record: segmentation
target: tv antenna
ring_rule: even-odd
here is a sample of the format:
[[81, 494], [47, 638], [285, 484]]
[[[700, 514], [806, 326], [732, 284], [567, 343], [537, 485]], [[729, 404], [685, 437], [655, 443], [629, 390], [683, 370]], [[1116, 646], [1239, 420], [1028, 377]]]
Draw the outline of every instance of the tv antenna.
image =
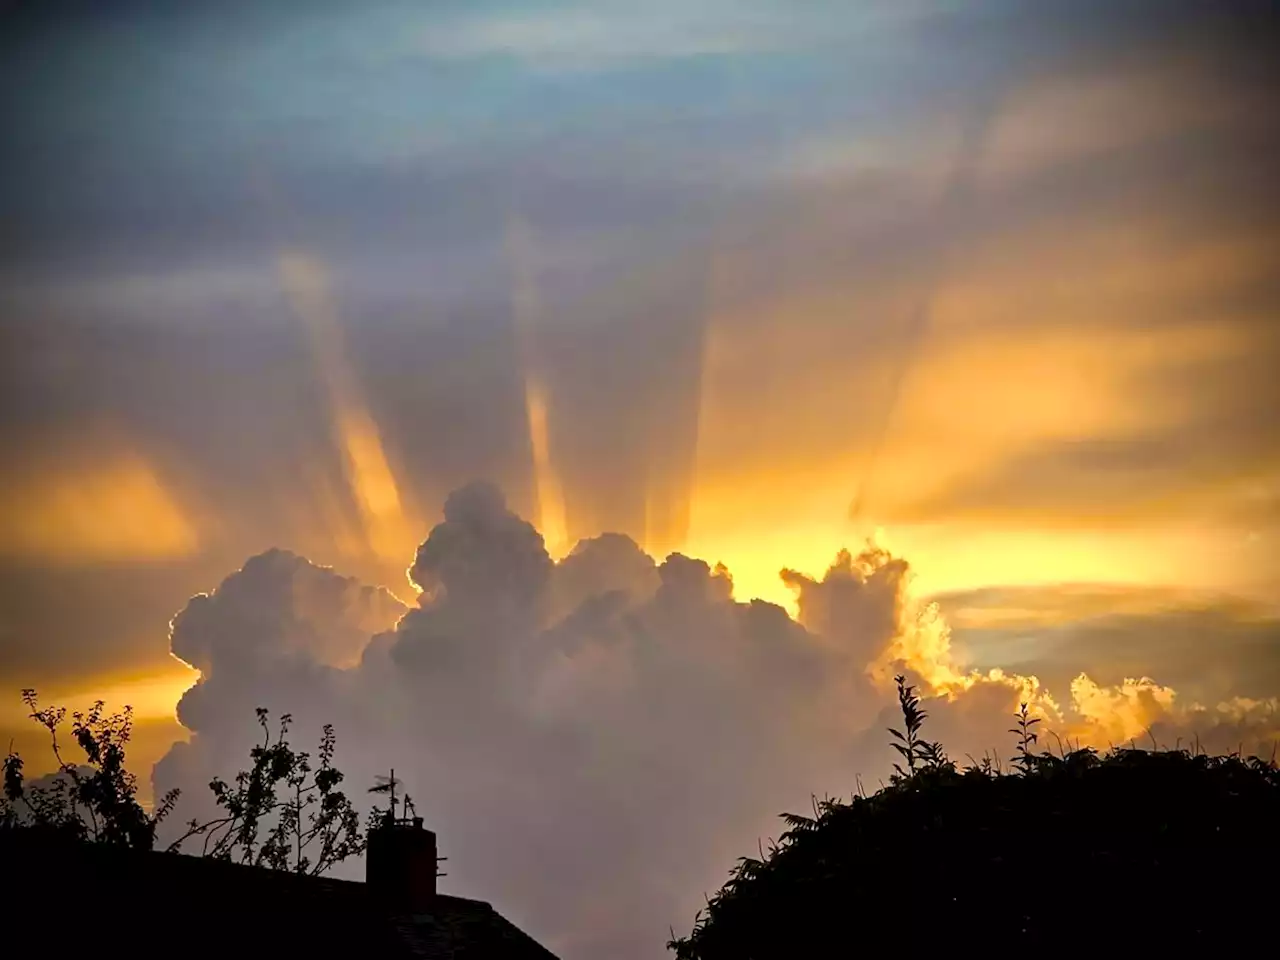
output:
[[405, 792], [401, 801], [401, 816], [397, 817], [396, 813], [397, 797], [397, 787], [403, 787], [403, 781], [397, 778], [392, 767], [388, 776], [375, 775], [376, 784], [368, 789], [369, 793], [384, 793], [389, 795], [389, 805], [387, 813], [387, 819], [392, 822], [409, 820], [417, 812], [411, 797]]

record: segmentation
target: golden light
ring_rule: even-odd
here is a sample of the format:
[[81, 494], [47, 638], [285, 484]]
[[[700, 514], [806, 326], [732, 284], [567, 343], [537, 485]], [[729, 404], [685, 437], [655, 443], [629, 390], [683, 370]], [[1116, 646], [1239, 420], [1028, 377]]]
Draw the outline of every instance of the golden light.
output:
[[151, 463], [137, 453], [116, 454], [104, 464], [86, 463], [40, 467], [5, 492], [0, 500], [0, 552], [52, 562], [76, 562], [167, 559], [192, 555], [200, 544], [197, 529]]
[[1085, 720], [1081, 732], [1093, 743], [1105, 742], [1120, 744], [1141, 736], [1159, 719], [1174, 709], [1176, 694], [1172, 688], [1162, 686], [1148, 678], [1126, 679], [1120, 685], [1103, 688], [1082, 672], [1071, 683], [1072, 700], [1077, 713]]
[[540, 309], [533, 258], [533, 248], [528, 225], [523, 218], [513, 216], [507, 221], [506, 248], [512, 264], [512, 316], [524, 382], [524, 394], [534, 486], [536, 525], [543, 536], [546, 548], [553, 558], [562, 558], [570, 550], [565, 500], [559, 475], [553, 462], [550, 435], [548, 394], [540, 374], [537, 353], [536, 330]]
[[[134, 724], [130, 741], [126, 747], [126, 765], [138, 778], [138, 798], [143, 807], [149, 809], [152, 801], [151, 770], [176, 742], [189, 739], [191, 733], [177, 721], [176, 707], [183, 694], [199, 680], [199, 671], [172, 657], [166, 666], [135, 676], [101, 678], [72, 684], [43, 685], [38, 689], [40, 706], [64, 706], [69, 713], [89, 711], [97, 700], [103, 701], [106, 714], [113, 714], [131, 706]], [[0, 700], [0, 727], [19, 737], [27, 775], [34, 778], [57, 770], [56, 760], [49, 748], [48, 735], [29, 718], [25, 705], [15, 696]], [[77, 748], [68, 748], [65, 727], [63, 731], [64, 760], [74, 762], [84, 757]]]
[[[86, 711], [98, 700], [103, 701], [108, 712], [122, 710], [126, 705], [132, 707], [135, 721], [139, 723], [162, 720], [175, 720], [175, 708], [183, 694], [199, 680], [200, 672], [172, 657], [167, 667], [132, 677], [108, 677], [73, 685], [56, 685], [42, 687], [38, 692], [41, 704], [64, 706], [69, 712]], [[0, 707], [0, 724], [11, 729], [21, 729], [29, 723], [25, 706], [15, 697], [5, 697]]]
[[544, 389], [533, 377], [527, 377], [525, 394], [530, 443], [533, 458], [538, 521], [537, 526], [543, 535], [546, 547], [552, 557], [558, 559], [564, 556], [569, 550], [564, 499], [557, 474], [551, 460], [547, 420], [547, 403]]
[[[1155, 488], [1138, 463], [1091, 474], [1092, 488], [1059, 474], [1060, 493], [1041, 477], [1024, 476], [1019, 465], [1056, 450], [1069, 462], [1075, 444], [1116, 445], [1176, 434], [1222, 400], [1194, 371], [1224, 369], [1256, 352], [1258, 326], [1247, 305], [1178, 316], [1187, 303], [1218, 303], [1242, 286], [1264, 281], [1280, 264], [1269, 237], [1247, 233], [1207, 234], [1170, 222], [1137, 219], [1127, 210], [1078, 216], [977, 237], [933, 282], [927, 336], [905, 350], [912, 280], [929, 281], [932, 270], [897, 272], [852, 288], [840, 279], [780, 278], [767, 297], [712, 297], [704, 355], [688, 552], [729, 566], [739, 598], [759, 597], [791, 606], [790, 593], [776, 578], [782, 564], [820, 574], [840, 547], [856, 548], [878, 528], [887, 532], [887, 545], [911, 561], [921, 594], [1002, 585], [1101, 583], [1262, 592], [1275, 563], [1258, 566], [1268, 534], [1244, 518], [1280, 477], [1275, 461], [1192, 464]], [[732, 293], [744, 277], [772, 271], [779, 252], [768, 244], [756, 250], [739, 246], [718, 284]], [[779, 233], [783, 245], [805, 235], [795, 224]]]
[[416, 548], [420, 529], [404, 499], [384, 447], [378, 426], [367, 406], [346, 360], [341, 328], [324, 267], [313, 258], [298, 252], [285, 252], [277, 259], [280, 278], [295, 312], [306, 328], [318, 372], [329, 394], [334, 441], [341, 454], [346, 480], [362, 521], [365, 546], [375, 556], [388, 564], [403, 564]]

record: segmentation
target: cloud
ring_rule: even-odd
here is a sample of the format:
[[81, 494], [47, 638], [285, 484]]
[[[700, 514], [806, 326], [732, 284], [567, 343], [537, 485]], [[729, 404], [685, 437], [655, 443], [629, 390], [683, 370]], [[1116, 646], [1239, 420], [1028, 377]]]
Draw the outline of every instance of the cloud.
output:
[[[195, 796], [219, 763], [235, 763], [249, 732], [239, 718], [258, 703], [295, 714], [301, 732], [329, 719], [338, 724], [340, 748], [356, 783], [388, 764], [405, 771], [420, 808], [441, 831], [455, 887], [497, 900], [575, 955], [650, 955], [667, 922], [679, 922], [737, 841], [769, 827], [775, 805], [800, 802], [840, 764], [841, 698], [826, 691], [867, 685], [843, 673], [860, 659], [838, 653], [845, 636], [824, 642], [768, 603], [734, 603], [728, 572], [676, 554], [657, 566], [630, 539], [613, 534], [583, 542], [560, 564], [552, 564], [534, 527], [510, 512], [495, 487], [476, 483], [450, 495], [439, 523], [419, 550], [410, 575], [424, 588], [421, 603], [388, 632], [374, 621], [397, 611], [382, 599], [286, 553], [256, 556], [208, 597], [195, 599], [173, 622], [173, 650], [207, 672], [179, 709], [195, 736], [156, 767], [157, 787], [185, 783]], [[891, 582], [872, 589], [889, 610], [861, 619], [866, 631], [893, 631]], [[359, 667], [335, 669], [363, 628], [366, 644]], [[877, 650], [890, 638], [856, 637], [863, 650]], [[850, 568], [839, 575], [852, 584], [862, 575]]]
[[421, 29], [414, 49], [420, 54], [446, 60], [507, 56], [534, 70], [595, 70], [653, 62], [736, 55], [768, 55], [854, 38], [870, 28], [897, 25], [910, 17], [902, 12], [895, 16], [872, 10], [847, 10], [822, 22], [773, 2], [729, 3], [713, 0], [696, 6], [662, 3], [642, 7], [621, 3], [559, 3], [540, 10], [490, 11], [456, 18]]
[[1083, 673], [1074, 679], [1071, 686], [1072, 702], [1082, 717], [1114, 742], [1123, 743], [1145, 732], [1156, 720], [1172, 711], [1176, 694], [1173, 689], [1159, 685], [1149, 678], [1127, 678], [1117, 687], [1105, 690]]
[[438, 524], [418, 550], [409, 577], [428, 595], [442, 589], [452, 605], [464, 607], [483, 598], [507, 597], [520, 605], [531, 603], [541, 594], [553, 568], [537, 529], [508, 510], [502, 492], [490, 484], [475, 483], [453, 492], [444, 503], [444, 523]]
[[[768, 4], [583, 13], [581, 6], [438, 11], [424, 25], [398, 4], [375, 4], [358, 17], [278, 13], [171, 40], [183, 17], [139, 23], [151, 69], [136, 69], [120, 33], [85, 31], [85, 71], [65, 78], [39, 58], [13, 58], [13, 90], [41, 91], [39, 109], [14, 101], [16, 175], [0, 185], [13, 205], [13, 252], [41, 262], [0, 284], [28, 325], [59, 331], [6, 342], [5, 357], [75, 358], [82, 376], [11, 371], [14, 404], [73, 420], [110, 405], [198, 465], [197, 481], [233, 522], [271, 533], [260, 542], [236, 531], [237, 556], [280, 542], [325, 562], [353, 560], [303, 537], [306, 517], [281, 529], [295, 461], [339, 472], [308, 444], [322, 410], [269, 275], [273, 244], [298, 242], [330, 263], [355, 374], [403, 485], [433, 503], [467, 475], [497, 475], [520, 500], [523, 411], [507, 401], [521, 372], [507, 352], [507, 281], [496, 235], [519, 204], [536, 228], [546, 322], [535, 338], [551, 359], [543, 382], [549, 438], [571, 513], [570, 538], [618, 529], [646, 542], [645, 487], [668, 482], [687, 506], [696, 441], [699, 483], [751, 491], [751, 477], [776, 468], [842, 487], [826, 523], [850, 503], [865, 462], [885, 464], [864, 499], [871, 522], [935, 520], [949, 502], [917, 487], [924, 477], [984, 490], [981, 477], [955, 476], [977, 464], [1016, 479], [1025, 453], [975, 433], [990, 414], [1025, 415], [1007, 445], [1060, 439], [1059, 411], [1085, 412], [1101, 431], [1158, 405], [1098, 358], [1117, 352], [1110, 328], [1167, 318], [1201, 272], [1181, 250], [1193, 237], [1216, 241], [1275, 204], [1269, 163], [1275, 124], [1229, 111], [1206, 132], [1195, 119], [1244, 97], [1257, 47], [1208, 30], [1194, 69], [1179, 71], [1169, 46], [1195, 36], [1196, 5], [1125, 4], [1118, 14], [1095, 4], [983, 5], [954, 14], [928, 3], [901, 15]], [[745, 55], [700, 73], [678, 61], [601, 86], [593, 78], [546, 80], [492, 64], [402, 62], [382, 55], [426, 26], [438, 41], [512, 21], [539, 24], [529, 45], [577, 42], [583, 16], [609, 24], [599, 42], [660, 47], [663, 32], [749, 31], [807, 52], [754, 72]], [[1169, 121], [1114, 150], [1036, 154], [1040, 179], [1000, 181], [948, 214], [927, 201], [951, 158], [954, 122], [999, 106], [993, 126], [1025, 141], [1027, 118], [1066, 133], [1126, 130], [1130, 102]], [[902, 303], [920, 299], [921, 260], [952, 266], [932, 329], [986, 324], [969, 353], [931, 336], [901, 393], [928, 398], [895, 418], [914, 438], [878, 455], [861, 450], [886, 412], [904, 335]], [[1243, 393], [1266, 400], [1273, 343], [1250, 335], [1211, 372], [1173, 369], [1169, 385], [1198, 398], [1206, 387], [1228, 420], [1258, 417], [1231, 405]], [[1209, 242], [1224, 260], [1256, 263], [1253, 275], [1222, 276], [1197, 307], [1215, 327], [1233, 302], [1275, 270], [1273, 259]], [[723, 306], [718, 329], [703, 337], [708, 262], [741, 252], [749, 283]], [[699, 369], [704, 341], [743, 343], [728, 377], [669, 376], [671, 367]], [[1076, 108], [1077, 53], [1120, 120]], [[720, 459], [720, 421], [698, 407], [753, 424], [742, 455]], [[1132, 242], [1155, 213], [1180, 220], [1169, 243]], [[1082, 324], [1099, 331], [1094, 351], [1044, 343], [1046, 325], [1080, 341]], [[107, 319], [148, 326], [103, 348], [99, 333]], [[425, 83], [450, 107], [442, 116], [402, 92]], [[725, 512], [760, 516], [762, 529], [792, 521], [752, 502]], [[136, 166], [74, 147], [86, 141], [114, 143]], [[686, 274], [636, 269], [654, 258], [695, 265]], [[278, 218], [254, 186], [264, 168], [275, 185]], [[445, 129], [446, 146], [414, 152], [412, 140]], [[1078, 371], [1098, 362], [1108, 370], [1102, 390]], [[1251, 351], [1258, 375], [1223, 375]], [[1125, 279], [1108, 304], [1086, 294]], [[972, 355], [1011, 340], [1015, 346], [980, 363]], [[1051, 242], [1033, 243], [1046, 221], [1061, 226]], [[272, 464], [289, 480], [243, 475]], [[331, 522], [315, 541], [348, 541]], [[861, 415], [834, 426], [832, 411], [856, 408]], [[817, 186], [800, 175], [811, 166], [830, 174]], [[1204, 136], [1165, 136], [1185, 122]], [[739, 164], [775, 176], [739, 178]], [[1118, 474], [1090, 470], [1097, 489]], [[728, 530], [701, 535], [704, 553]], [[683, 523], [663, 546], [680, 548]], [[1270, 317], [1269, 296], [1252, 312]]]
[[717, 24], [714, 19], [656, 17], [633, 9], [607, 14], [569, 6], [544, 15], [469, 18], [444, 28], [434, 27], [423, 30], [417, 49], [427, 56], [441, 58], [466, 58], [482, 56], [506, 56], [518, 58], [533, 66], [596, 66], [637, 59], [668, 59], [729, 54], [764, 49], [775, 37], [764, 31], [744, 30], [737, 24]]
[[1209, 591], [1120, 585], [1061, 584], [1030, 587], [995, 587], [936, 596], [967, 662], [982, 669], [1000, 665], [1037, 675], [1055, 689], [1064, 689], [1082, 669], [1104, 684], [1120, 683], [1124, 678], [1156, 675], [1191, 699], [1212, 703], [1234, 695], [1265, 697], [1280, 688], [1280, 617], [1273, 602], [1250, 601]]
[[840, 554], [821, 577], [784, 569], [781, 576], [797, 597], [797, 620], [772, 603], [735, 601], [731, 571], [675, 552], [658, 564], [627, 537], [614, 534], [583, 541], [558, 564], [548, 556], [537, 529], [510, 510], [498, 487], [478, 482], [454, 491], [410, 571], [424, 593], [408, 611], [389, 596], [277, 550], [253, 558], [209, 596], [196, 598], [173, 620], [173, 651], [205, 672], [179, 709], [193, 736], [155, 767], [156, 788], [184, 785], [196, 805], [209, 776], [234, 772], [250, 741], [254, 705], [294, 714], [299, 741], [328, 721], [338, 725], [340, 761], [354, 788], [394, 765], [450, 856], [450, 890], [491, 899], [566, 956], [657, 956], [666, 924], [681, 926], [750, 838], [776, 832], [778, 811], [804, 808], [810, 792], [843, 794], [886, 774], [890, 758], [883, 727], [896, 725], [892, 674], [905, 671], [928, 697], [929, 729], [956, 757], [1007, 754], [1009, 717], [1022, 700], [1069, 735], [1102, 745], [1143, 729], [1247, 732], [1249, 743], [1263, 743], [1275, 728], [1268, 704], [1237, 699], [1205, 710], [1177, 704], [1173, 690], [1143, 678], [1108, 687], [1078, 675], [1060, 706], [1034, 676], [966, 668], [936, 607], [913, 597], [909, 564], [879, 548]]
[[171, 623], [171, 649], [173, 654], [200, 671], [200, 679], [178, 702], [178, 717], [185, 726], [199, 734], [229, 722], [239, 732], [252, 718], [252, 709], [261, 704], [285, 713], [278, 701], [295, 698], [307, 700], [343, 675], [343, 669], [357, 665], [371, 636], [393, 625], [406, 610], [387, 590], [362, 585], [286, 551], [272, 550], [252, 558], [210, 594], [193, 597]]
[[[1154, 748], [1184, 747], [1214, 753], [1240, 752], [1272, 757], [1280, 746], [1280, 698], [1271, 697], [1261, 700], [1237, 696], [1216, 704], [1180, 703], [1176, 691], [1147, 677], [1124, 679], [1120, 684], [1104, 689], [1082, 672], [1071, 684], [1072, 705], [1079, 718], [1074, 729], [1075, 737], [1086, 737], [1085, 743], [1115, 745], [1143, 743]], [[1068, 740], [1074, 731], [1067, 727]]]

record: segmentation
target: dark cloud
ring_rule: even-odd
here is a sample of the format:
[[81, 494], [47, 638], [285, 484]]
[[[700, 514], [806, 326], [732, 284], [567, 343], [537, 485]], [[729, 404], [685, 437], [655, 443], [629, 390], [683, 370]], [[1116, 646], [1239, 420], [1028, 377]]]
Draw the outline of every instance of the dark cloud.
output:
[[997, 0], [972, 9], [953, 8], [928, 13], [920, 18], [917, 26], [923, 38], [963, 44], [988, 53], [996, 49], [1023, 51], [1025, 57], [1047, 60], [1046, 66], [1085, 65], [1151, 48], [1189, 48], [1213, 52], [1222, 65], [1233, 69], [1267, 67], [1270, 48], [1280, 30], [1280, 23], [1274, 5], [1264, 0], [1238, 0], [1208, 5], [1191, 0], [1085, 0], [1050, 0], [1031, 9], [1013, 0]]

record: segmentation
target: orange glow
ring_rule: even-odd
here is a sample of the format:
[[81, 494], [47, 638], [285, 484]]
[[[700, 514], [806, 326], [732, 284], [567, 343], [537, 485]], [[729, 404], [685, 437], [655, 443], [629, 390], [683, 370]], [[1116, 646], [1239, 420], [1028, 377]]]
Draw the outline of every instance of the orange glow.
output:
[[358, 407], [339, 411], [336, 416], [336, 429], [347, 457], [349, 482], [365, 522], [369, 546], [376, 555], [391, 562], [402, 561], [411, 554], [416, 546], [416, 536], [407, 524], [395, 479], [386, 459], [376, 426], [366, 410]]
[[555, 558], [562, 558], [568, 551], [568, 539], [564, 501], [558, 477], [552, 464], [548, 437], [546, 397], [541, 387], [532, 377], [526, 380], [526, 404], [529, 426], [530, 444], [533, 456], [538, 518], [538, 528], [542, 532], [548, 552]]
[[[782, 564], [819, 573], [842, 546], [856, 548], [877, 528], [887, 532], [887, 545], [911, 561], [920, 594], [988, 586], [1072, 583], [1186, 587], [1266, 598], [1276, 569], [1266, 550], [1277, 532], [1257, 516], [1280, 474], [1275, 460], [1193, 464], [1152, 484], [1142, 465], [1121, 465], [1077, 478], [1026, 476], [1020, 464], [1057, 451], [1068, 461], [1076, 444], [1114, 445], [1173, 435], [1224, 400], [1195, 370], [1221, 370], [1257, 354], [1258, 325], [1246, 306], [1177, 315], [1186, 304], [1216, 302], [1232, 290], [1273, 276], [1280, 263], [1270, 237], [1251, 233], [1208, 234], [1167, 222], [1137, 222], [1125, 211], [1089, 215], [987, 236], [951, 261], [931, 292], [930, 319], [923, 342], [908, 350], [906, 305], [919, 298], [929, 270], [911, 265], [851, 288], [841, 278], [777, 283], [767, 298], [717, 296], [707, 323], [688, 552], [729, 566], [739, 598], [760, 597], [792, 607], [790, 594], [776, 577]], [[723, 275], [772, 274], [777, 251], [768, 244], [762, 249], [740, 248]], [[806, 243], [803, 223], [778, 229], [782, 243]], [[822, 210], [810, 214], [824, 231]], [[901, 371], [901, 391], [888, 393]]]
[[[1047, 526], [1003, 530], [960, 524], [953, 526], [902, 526], [881, 532], [877, 540], [911, 562], [916, 592], [923, 596], [995, 585], [1026, 586], [1086, 583], [1152, 587], [1185, 583], [1210, 592], [1243, 592], [1240, 574], [1246, 558], [1245, 545], [1226, 534], [1192, 527], [1143, 530], [1072, 530]], [[806, 497], [804, 509], [779, 506], [733, 509], [733, 500], [695, 501], [694, 526], [685, 552], [726, 565], [733, 575], [736, 596], [740, 599], [761, 598], [795, 611], [794, 598], [777, 574], [784, 565], [812, 574], [824, 571], [840, 547], [858, 547], [866, 536], [839, 516], [846, 502], [837, 495]], [[1194, 577], [1188, 565], [1194, 561], [1203, 565]], [[827, 516], [840, 518], [831, 523], [820, 517], [825, 505]]]
[[1181, 702], [1176, 691], [1147, 677], [1124, 679], [1120, 684], [1106, 687], [1099, 685], [1084, 672], [1072, 681], [1070, 690], [1074, 715], [1063, 730], [1074, 741], [1101, 749], [1133, 742], [1143, 746], [1150, 745], [1151, 730], [1159, 723], [1167, 726], [1161, 733], [1168, 735], [1168, 728], [1183, 731], [1183, 740], [1188, 741], [1202, 733], [1210, 734], [1216, 724], [1223, 723], [1237, 727], [1233, 734], [1241, 738], [1237, 743], [1265, 756], [1269, 745], [1280, 741], [1275, 722], [1280, 713], [1280, 698], [1254, 699], [1238, 696], [1212, 706]]
[[1159, 718], [1173, 710], [1176, 693], [1172, 688], [1161, 686], [1148, 678], [1126, 679], [1116, 687], [1101, 687], [1082, 672], [1071, 683], [1071, 693], [1074, 707], [1087, 723], [1086, 731], [1093, 743], [1103, 738], [1112, 743], [1120, 744], [1140, 736]]
[[365, 545], [372, 554], [388, 563], [403, 564], [416, 548], [419, 530], [407, 510], [377, 427], [346, 361], [340, 324], [323, 266], [306, 255], [290, 251], [279, 256], [280, 278], [296, 314], [305, 324], [315, 356], [318, 371], [329, 392], [335, 443], [342, 454], [346, 479], [363, 524]]
[[540, 374], [537, 356], [536, 329], [540, 310], [533, 259], [533, 248], [527, 223], [521, 217], [511, 217], [507, 226], [506, 247], [512, 266], [512, 315], [524, 380], [525, 403], [534, 483], [536, 525], [543, 536], [546, 548], [551, 556], [558, 559], [570, 550], [565, 499], [559, 475], [553, 462], [550, 436], [548, 395]]
[[1127, 585], [1053, 584], [1047, 589], [1008, 594], [998, 588], [991, 594], [948, 604], [947, 620], [954, 628], [973, 629], [987, 628], [1033, 630], [1103, 616], [1151, 616], [1168, 610], [1215, 606], [1227, 608], [1238, 622], [1259, 622], [1275, 618], [1276, 605], [1237, 598], [1211, 591], [1153, 586], [1137, 589]]
[[192, 555], [200, 543], [196, 528], [150, 463], [137, 454], [125, 453], [102, 465], [90, 465], [56, 470], [52, 476], [40, 471], [14, 489], [5, 491], [0, 504], [0, 550], [14, 555], [55, 562], [75, 562], [166, 559]]
[[[183, 694], [199, 680], [199, 672], [173, 657], [168, 666], [134, 677], [109, 677], [83, 681], [74, 685], [43, 685], [39, 687], [40, 703], [45, 706], [64, 706], [69, 712], [86, 711], [101, 699], [108, 714], [122, 710], [126, 705], [133, 708], [134, 727], [126, 752], [126, 766], [138, 777], [138, 800], [148, 810], [152, 801], [151, 770], [176, 742], [188, 740], [191, 733], [176, 719], [176, 707]], [[27, 776], [34, 778], [54, 771], [57, 764], [48, 744], [48, 736], [28, 717], [26, 708], [15, 695], [0, 700], [0, 727], [19, 740]], [[64, 760], [73, 761], [83, 756], [76, 747], [67, 748], [68, 737], [63, 729]]]
[[[70, 687], [49, 686], [39, 689], [41, 704], [65, 706], [70, 711], [86, 711], [95, 701], [102, 700], [108, 713], [132, 706], [135, 721], [139, 723], [161, 720], [174, 720], [176, 707], [183, 694], [198, 681], [201, 673], [176, 658], [172, 658], [166, 668], [139, 676], [123, 678], [108, 677]], [[0, 725], [11, 728], [22, 728], [27, 722], [26, 709], [16, 697], [8, 697], [0, 705]]]
[[368, 541], [362, 520], [350, 513], [350, 490], [334, 482], [329, 473], [315, 463], [299, 463], [297, 488], [306, 493], [305, 497], [289, 496], [280, 498], [276, 505], [282, 516], [287, 519], [287, 529], [303, 532], [305, 538], [300, 543], [304, 553], [319, 558], [335, 555], [350, 561], [367, 556], [369, 550]]

